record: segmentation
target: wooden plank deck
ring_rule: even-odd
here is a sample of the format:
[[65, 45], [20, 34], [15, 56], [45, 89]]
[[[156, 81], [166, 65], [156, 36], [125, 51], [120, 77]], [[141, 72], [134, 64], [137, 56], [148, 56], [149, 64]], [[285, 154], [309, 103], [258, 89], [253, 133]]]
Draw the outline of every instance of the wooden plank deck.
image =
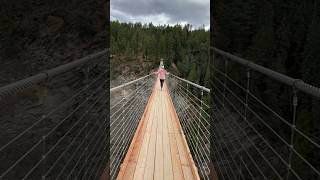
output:
[[119, 180], [153, 180], [151, 179], [159, 180], [196, 180], [200, 179], [198, 173], [191, 155], [177, 115], [167, 89], [166, 84], [164, 84], [164, 88], [160, 92], [160, 85], [159, 80], [157, 80], [154, 87], [143, 115], [128, 152], [121, 166], [121, 168], [117, 178]]

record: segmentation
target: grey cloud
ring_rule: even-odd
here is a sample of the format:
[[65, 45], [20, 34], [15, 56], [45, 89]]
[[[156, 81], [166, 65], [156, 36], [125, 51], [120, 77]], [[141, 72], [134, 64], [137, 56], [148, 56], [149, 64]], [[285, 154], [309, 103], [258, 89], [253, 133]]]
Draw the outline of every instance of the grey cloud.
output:
[[160, 22], [158, 23], [164, 24], [168, 23], [173, 24], [180, 22], [186, 22], [195, 26], [200, 26], [204, 24], [208, 27], [210, 19], [209, 14], [209, 6], [210, 0], [111, 0], [111, 13], [112, 19], [116, 19], [122, 21], [134, 21], [135, 18], [142, 21], [148, 21], [148, 19], [152, 20], [156, 17], [161, 20], [162, 19], [167, 22]]

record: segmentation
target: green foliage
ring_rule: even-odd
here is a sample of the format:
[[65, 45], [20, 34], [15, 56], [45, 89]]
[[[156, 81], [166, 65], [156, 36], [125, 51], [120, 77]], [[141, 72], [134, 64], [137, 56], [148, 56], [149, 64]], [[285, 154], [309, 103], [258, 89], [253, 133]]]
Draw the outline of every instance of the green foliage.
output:
[[[163, 57], [165, 67], [169, 69], [172, 68], [172, 63], [176, 65], [179, 75], [195, 82], [199, 82], [205, 75], [206, 71], [199, 71], [206, 66], [208, 59], [207, 54], [208, 54], [207, 50], [209, 46], [209, 32], [202, 29], [191, 30], [191, 26], [187, 25], [183, 26], [179, 25], [171, 26], [164, 25], [158, 26], [154, 26], [151, 22], [150, 24], [132, 23], [121, 23], [117, 21], [113, 21], [111, 24], [111, 50], [112, 54], [129, 57], [134, 56], [144, 56], [146, 61], [156, 61], [156, 65]], [[195, 51], [199, 51], [202, 53], [194, 54], [191, 53]]]
[[198, 75], [198, 73], [197, 66], [193, 65], [192, 69], [189, 74], [187, 78], [191, 81], [197, 83], [199, 83], [197, 81], [198, 77], [197, 79]]

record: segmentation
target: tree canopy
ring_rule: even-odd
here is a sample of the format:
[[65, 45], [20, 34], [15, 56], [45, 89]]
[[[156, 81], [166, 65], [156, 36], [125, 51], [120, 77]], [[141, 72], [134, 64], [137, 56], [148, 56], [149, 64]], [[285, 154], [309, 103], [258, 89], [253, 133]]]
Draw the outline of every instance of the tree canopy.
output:
[[153, 61], [158, 64], [163, 57], [165, 67], [175, 69], [172, 67], [177, 67], [176, 71], [181, 77], [188, 78], [196, 83], [205, 84], [205, 78], [209, 72], [202, 69], [206, 69], [208, 62], [209, 32], [203, 28], [197, 29], [192, 29], [192, 26], [188, 24], [184, 26], [178, 24], [174, 26], [164, 25], [155, 26], [151, 23], [147, 24], [135, 23], [121, 23], [117, 21], [113, 21], [111, 24], [111, 53], [118, 56], [131, 57], [135, 57], [142, 56], [144, 61]]

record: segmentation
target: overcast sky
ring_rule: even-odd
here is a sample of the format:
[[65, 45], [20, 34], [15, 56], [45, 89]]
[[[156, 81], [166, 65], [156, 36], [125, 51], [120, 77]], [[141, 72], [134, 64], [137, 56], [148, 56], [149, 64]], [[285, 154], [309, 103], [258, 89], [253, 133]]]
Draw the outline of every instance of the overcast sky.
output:
[[210, 21], [210, 0], [111, 0], [111, 20], [117, 20], [121, 22], [138, 22], [147, 23], [151, 22], [156, 25], [161, 24], [166, 24], [173, 25], [178, 23], [181, 24], [191, 24], [195, 28], [201, 27], [204, 25], [206, 29], [209, 29]]

